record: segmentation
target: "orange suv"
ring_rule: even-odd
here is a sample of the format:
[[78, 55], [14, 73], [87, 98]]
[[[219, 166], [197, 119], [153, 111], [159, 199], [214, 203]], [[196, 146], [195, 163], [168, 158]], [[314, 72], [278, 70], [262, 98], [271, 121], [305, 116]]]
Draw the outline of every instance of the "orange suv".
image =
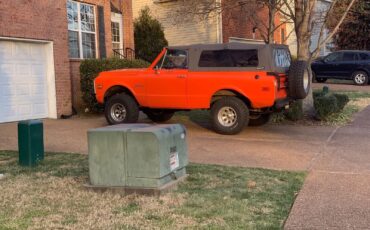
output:
[[267, 123], [272, 112], [288, 108], [293, 100], [306, 98], [310, 88], [310, 79], [307, 62], [301, 61], [292, 62], [288, 47], [284, 45], [268, 45], [256, 44], [229, 43], [225, 44], [191, 45], [165, 48], [147, 69], [127, 69], [103, 72], [95, 79], [94, 85], [97, 101], [105, 104], [105, 115], [109, 124], [132, 123], [137, 122], [140, 110], [144, 112], [150, 119], [156, 122], [163, 122], [169, 120], [176, 111], [204, 109], [211, 110], [212, 120], [215, 131], [222, 134], [235, 134], [240, 132], [246, 124], [253, 125], [262, 125]]

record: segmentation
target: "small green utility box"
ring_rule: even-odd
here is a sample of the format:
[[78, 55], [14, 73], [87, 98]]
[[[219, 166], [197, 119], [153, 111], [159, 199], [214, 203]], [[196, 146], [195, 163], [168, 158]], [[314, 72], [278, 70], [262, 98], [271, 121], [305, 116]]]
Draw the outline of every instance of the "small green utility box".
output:
[[29, 120], [27, 121], [22, 121], [18, 123], [18, 137], [19, 159], [19, 164], [22, 166], [35, 166], [44, 159], [44, 153], [43, 130], [43, 124], [41, 120]]
[[185, 167], [188, 163], [188, 157], [186, 141], [186, 129], [180, 124], [168, 125], [126, 124], [94, 129], [88, 131], [89, 163], [89, 169], [90, 181], [92, 186], [152, 189], [160, 188], [170, 183], [178, 181], [186, 176], [186, 171]]

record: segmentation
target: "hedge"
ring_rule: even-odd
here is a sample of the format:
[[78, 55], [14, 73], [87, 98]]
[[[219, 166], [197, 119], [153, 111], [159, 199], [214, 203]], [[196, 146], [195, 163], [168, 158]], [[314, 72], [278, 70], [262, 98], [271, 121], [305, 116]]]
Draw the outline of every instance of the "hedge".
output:
[[323, 91], [313, 93], [314, 103], [314, 107], [316, 111], [316, 114], [317, 118], [321, 120], [325, 120], [329, 116], [334, 113], [338, 113], [343, 110], [346, 105], [349, 101], [349, 97], [345, 94], [331, 93], [328, 88], [323, 88]]
[[94, 79], [98, 76], [100, 72], [119, 69], [136, 68], [144, 68], [149, 66], [150, 64], [142, 60], [132, 60], [113, 58], [106, 59], [86, 59], [81, 62], [80, 69], [80, 73], [81, 79], [80, 77], [82, 97], [84, 104], [90, 111], [95, 112], [100, 112], [104, 109], [97, 102], [94, 93], [93, 83]]

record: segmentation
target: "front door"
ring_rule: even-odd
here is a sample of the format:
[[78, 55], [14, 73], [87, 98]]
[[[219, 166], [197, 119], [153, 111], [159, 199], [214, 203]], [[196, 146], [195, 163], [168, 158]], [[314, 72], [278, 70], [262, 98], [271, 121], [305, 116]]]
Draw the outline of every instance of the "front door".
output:
[[341, 75], [340, 73], [339, 64], [342, 60], [343, 54], [342, 52], [338, 52], [330, 54], [324, 59], [324, 61], [325, 62], [321, 67], [320, 65], [319, 73], [317, 73], [317, 75], [337, 77]]
[[114, 13], [112, 11], [111, 18], [111, 25], [112, 43], [112, 47], [114, 56], [118, 57], [122, 57], [124, 56], [123, 45], [123, 34], [122, 27], [123, 29], [122, 20], [123, 22], [122, 14]]
[[187, 94], [186, 96], [187, 86], [188, 69], [187, 60], [187, 51], [181, 50], [168, 50], [164, 56], [157, 64], [149, 75], [147, 79], [147, 96], [148, 106], [152, 108], [169, 108], [176, 109], [186, 108], [187, 104]]

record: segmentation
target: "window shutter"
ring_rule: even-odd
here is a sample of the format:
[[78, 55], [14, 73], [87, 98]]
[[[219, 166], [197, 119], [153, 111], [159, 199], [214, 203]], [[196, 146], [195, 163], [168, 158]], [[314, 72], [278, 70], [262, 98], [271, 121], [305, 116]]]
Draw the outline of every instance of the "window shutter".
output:
[[105, 31], [104, 14], [104, 7], [100, 6], [98, 6], [98, 13], [99, 37], [99, 48], [100, 58], [106, 58], [107, 56], [105, 40]]

